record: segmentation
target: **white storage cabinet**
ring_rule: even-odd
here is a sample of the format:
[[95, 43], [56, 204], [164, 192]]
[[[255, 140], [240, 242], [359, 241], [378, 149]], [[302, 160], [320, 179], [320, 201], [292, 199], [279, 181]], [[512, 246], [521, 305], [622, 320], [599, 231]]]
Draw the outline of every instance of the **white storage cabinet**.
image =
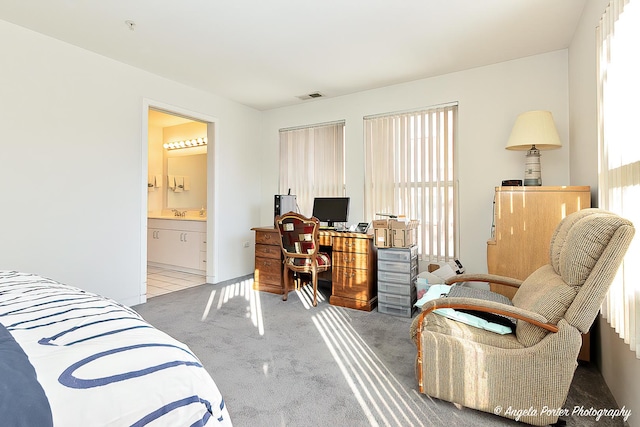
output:
[[147, 259], [149, 263], [165, 266], [177, 270], [201, 273], [206, 272], [206, 221], [157, 219], [148, 219]]

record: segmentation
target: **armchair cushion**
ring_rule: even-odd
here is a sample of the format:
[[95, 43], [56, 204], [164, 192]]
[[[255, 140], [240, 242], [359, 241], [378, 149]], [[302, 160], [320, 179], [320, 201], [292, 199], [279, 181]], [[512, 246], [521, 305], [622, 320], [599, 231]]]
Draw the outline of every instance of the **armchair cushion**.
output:
[[[455, 297], [479, 299], [487, 301], [492, 301], [511, 306], [513, 305], [510, 299], [503, 295], [486, 289], [474, 288], [469, 286], [453, 285], [447, 297]], [[490, 322], [505, 326], [511, 329], [511, 332], [515, 332], [516, 323], [516, 319], [509, 316], [488, 312], [472, 310], [458, 309], [461, 312], [470, 314]]]
[[[434, 313], [476, 328], [484, 329], [499, 334], [508, 334], [512, 333], [512, 327], [489, 320], [483, 316], [479, 316], [475, 313], [466, 312], [449, 308], [438, 308]], [[416, 306], [421, 307], [428, 302], [449, 294], [453, 287], [446, 285], [432, 285], [423, 297], [415, 303]]]
[[[513, 298], [514, 306], [540, 314], [550, 323], [555, 324], [562, 318], [573, 301], [579, 289], [579, 286], [569, 286], [563, 281], [561, 276], [557, 275], [551, 265], [546, 265], [541, 267], [529, 276], [523, 283]], [[548, 331], [522, 320], [517, 320], [516, 334], [520, 342], [526, 346], [533, 346], [546, 336]]]
[[582, 220], [577, 222], [567, 235], [566, 241], [560, 253], [559, 264], [559, 273], [569, 285], [580, 286], [584, 283], [620, 225], [619, 221], [607, 215], [597, 213], [590, 216], [588, 221]]
[[550, 244], [550, 249], [549, 253], [550, 257], [550, 264], [552, 264], [557, 274], [560, 274], [560, 257], [566, 242], [569, 231], [571, 230], [574, 224], [583, 218], [592, 215], [594, 210], [592, 209], [583, 209], [572, 214], [564, 218], [553, 233]]

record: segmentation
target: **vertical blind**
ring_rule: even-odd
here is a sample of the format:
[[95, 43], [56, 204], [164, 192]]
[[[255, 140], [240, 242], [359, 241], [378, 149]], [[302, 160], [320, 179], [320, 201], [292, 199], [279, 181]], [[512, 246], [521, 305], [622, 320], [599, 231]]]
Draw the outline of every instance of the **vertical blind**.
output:
[[280, 130], [280, 166], [279, 189], [280, 194], [287, 194], [291, 189], [291, 194], [296, 195], [300, 213], [311, 217], [314, 197], [345, 196], [344, 121], [304, 127]]
[[368, 221], [379, 218], [377, 213], [403, 215], [408, 219], [418, 219], [420, 223], [418, 239], [418, 249], [421, 260], [432, 262], [454, 260], [458, 251], [457, 226], [457, 213], [454, 146], [456, 137], [457, 103], [418, 111], [369, 117], [364, 118], [365, 150], [365, 216]]
[[[637, 43], [640, 38], [640, 17], [638, 1], [631, 3], [627, 0], [612, 0], [603, 15], [596, 32], [599, 47], [598, 70], [598, 125], [599, 159], [599, 206], [616, 213], [632, 221], [636, 227], [640, 226], [640, 128], [638, 122], [640, 115], [638, 100], [640, 96], [640, 67], [637, 60]], [[602, 305], [602, 315], [640, 359], [640, 264], [640, 242], [637, 234]]]

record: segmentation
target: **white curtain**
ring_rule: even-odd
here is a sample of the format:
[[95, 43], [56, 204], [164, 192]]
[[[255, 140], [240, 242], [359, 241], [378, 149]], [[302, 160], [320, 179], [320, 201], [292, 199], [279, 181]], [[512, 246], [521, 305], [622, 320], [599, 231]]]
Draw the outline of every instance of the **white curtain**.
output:
[[[632, 221], [636, 227], [640, 229], [640, 109], [638, 105], [640, 97], [640, 64], [638, 60], [638, 47], [640, 43], [640, 14], [638, 1], [612, 0], [606, 10], [596, 31], [599, 44], [598, 75], [599, 189], [599, 206], [616, 213]], [[637, 234], [602, 307], [603, 316], [640, 359], [640, 263], [640, 239]]]
[[288, 194], [289, 190], [296, 196], [300, 213], [311, 217], [314, 197], [345, 196], [344, 122], [338, 122], [304, 127], [280, 130], [280, 169], [279, 190], [280, 194]]
[[425, 110], [369, 117], [364, 119], [365, 147], [365, 217], [367, 221], [384, 218], [377, 214], [403, 215], [408, 219], [418, 219], [420, 223], [418, 239], [418, 249], [421, 260], [430, 262], [449, 261], [455, 258], [458, 252], [457, 225], [457, 212], [454, 145], [456, 137], [457, 104], [430, 108]]

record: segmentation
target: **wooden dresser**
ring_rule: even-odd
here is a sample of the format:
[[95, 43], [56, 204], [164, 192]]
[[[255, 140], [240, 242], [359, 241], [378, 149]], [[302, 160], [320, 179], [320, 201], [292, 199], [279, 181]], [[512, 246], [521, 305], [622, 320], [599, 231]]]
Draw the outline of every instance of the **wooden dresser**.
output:
[[[371, 311], [377, 304], [376, 249], [373, 244], [373, 236], [359, 233], [350, 233], [320, 230], [319, 235], [320, 244], [322, 251], [329, 252], [332, 258], [331, 279], [332, 294], [329, 300], [330, 304], [367, 311]], [[278, 242], [279, 236], [277, 230], [272, 227], [257, 227], [252, 229], [256, 234], [254, 282], [254, 289], [279, 294], [283, 294], [283, 276], [282, 253]]]
[[[496, 187], [494, 202], [494, 221], [491, 239], [487, 243], [487, 264], [489, 273], [523, 280], [538, 268], [549, 263], [550, 240], [559, 222], [568, 214], [591, 206], [590, 186], [569, 186], [565, 187], [545, 186], [521, 186], [519, 187]], [[502, 285], [490, 284], [491, 290], [502, 294], [512, 299], [517, 289]], [[583, 360], [589, 360], [589, 335], [583, 337], [584, 343], [579, 358]]]
[[[567, 215], [581, 209], [590, 207], [590, 186], [557, 187], [543, 186], [521, 186], [519, 187], [496, 187], [494, 202], [494, 227], [491, 238], [487, 243], [487, 256], [488, 272], [523, 280], [539, 267], [549, 263], [550, 240], [559, 222]], [[491, 284], [492, 290], [512, 298], [515, 291], [513, 287]]]

